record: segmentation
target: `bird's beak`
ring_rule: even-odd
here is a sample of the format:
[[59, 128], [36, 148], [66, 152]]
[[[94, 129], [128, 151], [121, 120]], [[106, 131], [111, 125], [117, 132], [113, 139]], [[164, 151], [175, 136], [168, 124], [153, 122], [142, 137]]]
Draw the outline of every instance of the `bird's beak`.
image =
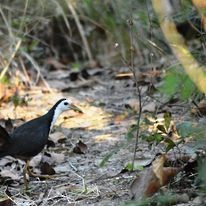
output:
[[83, 111], [79, 108], [73, 104], [70, 104], [70, 107], [71, 109], [80, 113], [83, 113]]

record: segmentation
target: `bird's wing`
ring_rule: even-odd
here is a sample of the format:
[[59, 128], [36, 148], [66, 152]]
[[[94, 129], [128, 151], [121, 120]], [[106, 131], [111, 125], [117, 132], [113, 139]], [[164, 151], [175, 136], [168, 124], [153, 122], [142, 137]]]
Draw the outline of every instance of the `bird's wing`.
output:
[[8, 154], [6, 152], [8, 147], [9, 146], [10, 136], [6, 130], [0, 125], [0, 158]]
[[4, 129], [0, 124], [0, 145], [2, 141], [7, 142], [9, 141], [10, 136], [6, 130], [7, 129]]

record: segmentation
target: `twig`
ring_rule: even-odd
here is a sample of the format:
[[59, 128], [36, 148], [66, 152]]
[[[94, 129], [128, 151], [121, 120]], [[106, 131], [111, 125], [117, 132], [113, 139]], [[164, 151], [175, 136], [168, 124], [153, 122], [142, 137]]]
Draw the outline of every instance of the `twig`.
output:
[[0, 75], [0, 80], [2, 80], [2, 79], [6, 73], [10, 65], [16, 54], [20, 47], [22, 41], [21, 40], [20, 38], [17, 43], [11, 56], [8, 62], [2, 71]]
[[142, 111], [142, 102], [141, 91], [140, 86], [138, 82], [138, 78], [136, 74], [134, 62], [134, 45], [133, 38], [132, 27], [133, 23], [131, 18], [128, 23], [129, 24], [130, 32], [130, 45], [131, 43], [130, 50], [130, 56], [131, 66], [129, 67], [131, 71], [133, 74], [133, 76], [136, 86], [137, 93], [138, 97], [139, 105], [139, 109], [138, 113], [139, 113], [137, 120], [137, 129], [135, 141], [135, 145], [134, 150], [132, 162], [132, 170], [134, 170], [134, 164], [136, 156], [136, 152], [138, 144], [139, 137], [140, 131], [140, 123]]
[[68, 0], [68, 4], [67, 2], [68, 7], [71, 12], [73, 16], [79, 31], [84, 45], [86, 52], [90, 62], [91, 65], [94, 60], [93, 59], [93, 58], [88, 42], [85, 36], [85, 33], [81, 24], [78, 16], [73, 6], [72, 1]]
[[42, 75], [40, 70], [41, 70], [39, 66], [35, 60], [27, 53], [23, 51], [21, 51], [22, 55], [26, 57], [31, 63], [33, 65], [37, 72], [37, 76], [35, 84], [37, 84], [37, 83], [39, 80], [40, 77], [41, 79], [42, 80], [44, 84], [50, 92], [52, 91], [49, 85], [46, 81]]
[[31, 85], [31, 80], [26, 69], [22, 59], [23, 58], [19, 57], [20, 64], [22, 68], [24, 76], [25, 76], [26, 80], [30, 87]]

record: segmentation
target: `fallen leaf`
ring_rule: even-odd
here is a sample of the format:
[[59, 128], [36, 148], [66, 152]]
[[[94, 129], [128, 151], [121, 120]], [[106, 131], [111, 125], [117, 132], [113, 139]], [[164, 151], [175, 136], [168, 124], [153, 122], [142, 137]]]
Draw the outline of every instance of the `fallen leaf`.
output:
[[162, 185], [163, 186], [167, 185], [171, 179], [172, 178], [179, 173], [182, 169], [178, 167], [164, 167], [163, 170]]
[[86, 144], [84, 144], [80, 139], [79, 141], [73, 149], [73, 152], [79, 154], [85, 154], [88, 148]]
[[159, 180], [160, 181], [160, 185], [164, 184], [163, 183], [163, 167], [166, 160], [166, 156], [164, 155], [162, 155], [155, 160], [154, 161], [152, 164], [152, 168], [154, 173]]
[[154, 174], [152, 167], [151, 167], [144, 169], [139, 175], [137, 178], [135, 178], [130, 187], [130, 194], [132, 199], [136, 199], [137, 200], [141, 199], [146, 196], [147, 197], [151, 196], [152, 195], [159, 189], [160, 185], [158, 179]]
[[13, 206], [14, 205], [11, 199], [10, 199], [6, 197], [5, 198], [1, 198], [0, 201], [0, 206]]
[[164, 164], [166, 160], [166, 155], [162, 155], [159, 157], [153, 162], [151, 167], [145, 169], [141, 172], [139, 177], [135, 178], [130, 187], [130, 192], [133, 199], [140, 199], [144, 197], [149, 197], [156, 193], [160, 188], [160, 187], [168, 184], [172, 177], [174, 177], [181, 169], [182, 168], [172, 167], [164, 167]]
[[55, 173], [55, 171], [51, 165], [47, 162], [41, 162], [40, 168], [41, 172], [41, 174], [48, 175], [54, 175]]

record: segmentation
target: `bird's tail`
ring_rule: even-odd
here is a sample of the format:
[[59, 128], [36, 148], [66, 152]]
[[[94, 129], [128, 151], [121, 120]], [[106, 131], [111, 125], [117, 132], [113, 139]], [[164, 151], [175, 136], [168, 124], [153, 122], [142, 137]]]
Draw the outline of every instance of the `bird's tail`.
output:
[[5, 156], [7, 155], [7, 151], [6, 153], [10, 140], [10, 136], [6, 130], [0, 125], [0, 158]]

